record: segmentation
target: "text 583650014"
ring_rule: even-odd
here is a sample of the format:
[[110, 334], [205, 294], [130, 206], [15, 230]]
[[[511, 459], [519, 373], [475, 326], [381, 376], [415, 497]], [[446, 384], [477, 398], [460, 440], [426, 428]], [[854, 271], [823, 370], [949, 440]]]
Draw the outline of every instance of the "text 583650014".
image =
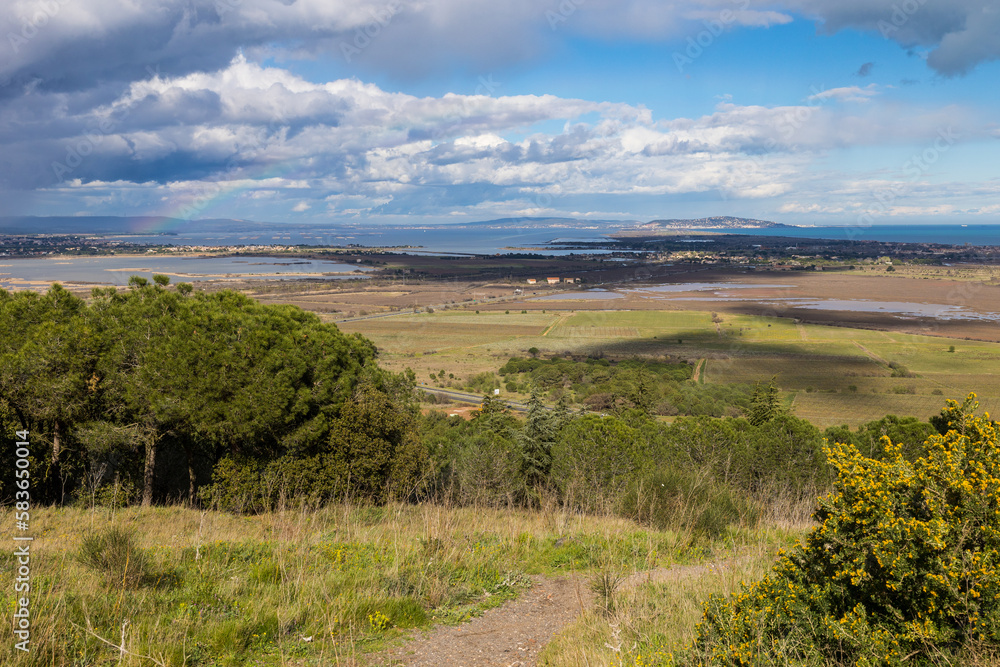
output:
[[13, 622], [14, 634], [17, 640], [14, 648], [25, 652], [29, 652], [31, 618], [29, 593], [31, 589], [30, 572], [30, 546], [33, 538], [27, 534], [30, 524], [30, 458], [29, 431], [23, 430], [17, 432], [15, 467], [15, 519], [17, 531], [13, 539], [18, 543], [14, 551], [15, 561], [15, 599]]

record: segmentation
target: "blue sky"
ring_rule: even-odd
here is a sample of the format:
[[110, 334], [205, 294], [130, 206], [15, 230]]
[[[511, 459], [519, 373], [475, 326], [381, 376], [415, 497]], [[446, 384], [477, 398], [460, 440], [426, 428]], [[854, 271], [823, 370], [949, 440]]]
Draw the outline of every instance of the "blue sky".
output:
[[1000, 4], [995, 0], [677, 0], [421, 0], [13, 0], [0, 13], [0, 215], [164, 215], [186, 218], [229, 217], [271, 221], [418, 224], [522, 216], [563, 216], [618, 220], [738, 215], [796, 224], [1000, 223], [1000, 40]]

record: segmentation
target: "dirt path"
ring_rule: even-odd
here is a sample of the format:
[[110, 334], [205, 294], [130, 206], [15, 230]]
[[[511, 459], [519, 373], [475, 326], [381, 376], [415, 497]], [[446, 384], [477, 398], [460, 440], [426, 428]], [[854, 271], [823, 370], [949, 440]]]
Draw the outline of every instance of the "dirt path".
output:
[[888, 366], [889, 362], [876, 354], [861, 344], [856, 341], [852, 341], [854, 345], [860, 349], [863, 352], [871, 359], [881, 364]]
[[[418, 634], [403, 645], [373, 657], [372, 665], [419, 667], [533, 667], [542, 648], [585, 610], [594, 606], [594, 596], [588, 585], [590, 576], [578, 575], [571, 577], [552, 578], [541, 576], [532, 577], [533, 586], [518, 599], [510, 601], [458, 627], [435, 626]], [[622, 581], [621, 588], [627, 588], [651, 582], [665, 584], [731, 567], [747, 558], [738, 558], [720, 562], [659, 568], [633, 573]]]
[[405, 644], [375, 658], [372, 664], [431, 667], [530, 667], [536, 664], [538, 653], [556, 634], [592, 604], [592, 595], [583, 577], [549, 578], [535, 575], [532, 587], [517, 599], [508, 602], [458, 627], [436, 626], [418, 635]]
[[702, 374], [707, 360], [703, 358], [698, 361], [693, 372], [692, 379], [693, 383], [699, 383]]

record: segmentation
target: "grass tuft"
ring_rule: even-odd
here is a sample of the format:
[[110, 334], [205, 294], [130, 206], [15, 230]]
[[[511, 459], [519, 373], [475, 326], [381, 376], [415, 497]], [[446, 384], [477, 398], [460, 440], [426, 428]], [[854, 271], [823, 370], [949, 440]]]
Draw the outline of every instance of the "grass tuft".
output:
[[137, 544], [134, 530], [112, 526], [102, 530], [89, 532], [82, 539], [77, 556], [81, 563], [102, 576], [109, 587], [120, 587], [130, 589], [137, 588], [149, 578], [149, 559], [144, 550]]

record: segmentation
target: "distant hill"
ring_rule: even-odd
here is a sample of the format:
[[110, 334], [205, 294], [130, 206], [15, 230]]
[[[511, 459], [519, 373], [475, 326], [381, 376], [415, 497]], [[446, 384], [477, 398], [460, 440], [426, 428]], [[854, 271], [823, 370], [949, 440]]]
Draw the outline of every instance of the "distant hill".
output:
[[737, 229], [760, 228], [787, 228], [791, 226], [780, 223], [769, 221], [727, 216], [714, 216], [697, 219], [659, 219], [638, 225], [635, 229], [650, 231], [664, 229]]

